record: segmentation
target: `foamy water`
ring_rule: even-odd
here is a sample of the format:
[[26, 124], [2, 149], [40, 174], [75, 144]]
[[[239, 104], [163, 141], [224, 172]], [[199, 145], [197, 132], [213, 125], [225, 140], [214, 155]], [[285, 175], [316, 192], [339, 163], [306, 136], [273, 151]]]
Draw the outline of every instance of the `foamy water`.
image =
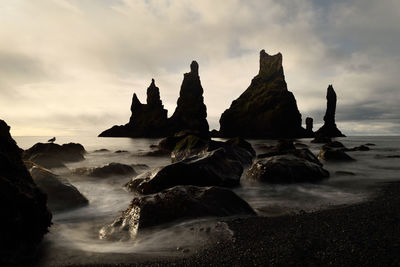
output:
[[[191, 248], [199, 244], [204, 244], [209, 236], [216, 233], [222, 236], [230, 236], [229, 229], [215, 220], [207, 219], [180, 223], [152, 229], [139, 240], [124, 242], [111, 242], [98, 239], [98, 231], [104, 225], [110, 222], [118, 216], [127, 208], [135, 193], [124, 191], [123, 186], [129, 179], [115, 177], [107, 179], [79, 179], [71, 175], [69, 171], [76, 168], [101, 166], [113, 162], [128, 164], [146, 164], [151, 169], [171, 163], [169, 157], [144, 157], [142, 153], [150, 150], [150, 145], [157, 144], [160, 139], [99, 138], [95, 137], [57, 137], [57, 143], [77, 142], [82, 144], [88, 152], [83, 162], [67, 164], [68, 169], [60, 169], [54, 171], [66, 178], [74, 185], [88, 198], [89, 202], [88, 206], [70, 211], [55, 213], [53, 220], [54, 224], [44, 241], [49, 244], [49, 251], [57, 256], [65, 248], [94, 253], [157, 253], [177, 251], [181, 248]], [[274, 216], [302, 211], [311, 211], [338, 205], [355, 203], [365, 200], [371, 193], [371, 185], [384, 181], [399, 180], [400, 159], [386, 157], [400, 155], [400, 137], [349, 137], [335, 139], [341, 142], [347, 147], [353, 147], [368, 143], [376, 144], [368, 151], [347, 152], [358, 161], [347, 163], [327, 163], [323, 165], [331, 174], [330, 178], [320, 183], [316, 184], [271, 185], [245, 180], [245, 172], [241, 181], [242, 186], [232, 189], [249, 203], [262, 216]], [[51, 137], [14, 137], [21, 148], [26, 149], [38, 142], [44, 142]], [[274, 140], [252, 140], [251, 142], [258, 153], [262, 153], [259, 144], [275, 144]], [[311, 139], [302, 139], [298, 141], [307, 144], [314, 154], [318, 154], [321, 144], [310, 144]], [[334, 173], [338, 171], [354, 172], [355, 176], [341, 176]], [[109, 152], [93, 152], [100, 149], [108, 149]], [[115, 153], [118, 149], [128, 151], [121, 153]]]

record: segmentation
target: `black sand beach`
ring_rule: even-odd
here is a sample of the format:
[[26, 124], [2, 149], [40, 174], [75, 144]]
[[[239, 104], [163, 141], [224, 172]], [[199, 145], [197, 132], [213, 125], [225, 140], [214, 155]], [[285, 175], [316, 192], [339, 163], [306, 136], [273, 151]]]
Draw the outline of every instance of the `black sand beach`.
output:
[[[291, 265], [300, 266], [400, 266], [400, 183], [394, 182], [392, 183], [381, 183], [376, 186], [376, 193], [368, 201], [354, 205], [335, 207], [330, 209], [294, 215], [277, 217], [261, 217], [239, 218], [225, 221], [233, 232], [233, 238], [227, 241], [217, 241], [207, 248], [178, 257], [160, 257], [154, 258], [144, 255], [131, 255], [127, 258], [123, 259], [121, 255], [109, 255], [107, 262], [113, 261], [115, 264], [92, 264], [90, 258], [85, 259], [86, 264], [74, 264], [69, 266], [287, 266]], [[66, 263], [57, 262], [61, 265]]]

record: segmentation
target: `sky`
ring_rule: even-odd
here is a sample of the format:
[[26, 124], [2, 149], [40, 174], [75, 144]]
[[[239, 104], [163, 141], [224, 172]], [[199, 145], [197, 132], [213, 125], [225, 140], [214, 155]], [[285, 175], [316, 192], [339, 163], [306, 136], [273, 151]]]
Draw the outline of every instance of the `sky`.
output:
[[261, 48], [270, 54], [282, 53], [284, 70], [288, 89], [294, 93], [302, 118], [313, 117], [315, 130], [322, 124], [326, 106], [326, 88], [332, 83], [338, 97], [336, 120], [338, 126], [346, 135], [400, 135], [400, 98], [398, 78], [400, 71], [400, 0], [339, 0], [333, 1], [311, 0], [201, 0], [0, 0], [0, 117], [9, 124], [13, 135], [46, 136], [77, 135], [94, 136], [115, 124], [120, 125], [129, 122], [132, 95], [135, 91], [141, 101], [145, 102], [147, 88], [154, 77], [159, 88], [162, 101], [171, 116], [175, 108], [184, 73], [190, 70], [189, 66], [192, 60], [198, 61], [210, 129], [219, 129], [219, 116], [250, 84], [251, 79], [258, 73], [258, 58]]

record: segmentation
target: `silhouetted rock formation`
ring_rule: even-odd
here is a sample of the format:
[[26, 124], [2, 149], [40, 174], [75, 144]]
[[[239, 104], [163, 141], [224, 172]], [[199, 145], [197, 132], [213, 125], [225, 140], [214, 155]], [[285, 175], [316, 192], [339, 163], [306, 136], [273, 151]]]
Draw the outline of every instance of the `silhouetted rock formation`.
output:
[[314, 133], [318, 136], [331, 137], [345, 137], [337, 127], [335, 121], [335, 117], [336, 107], [337, 97], [332, 85], [329, 85], [327, 91], [327, 97], [326, 95], [327, 102], [327, 107], [326, 112], [324, 118], [324, 125], [317, 131]]
[[46, 195], [39, 190], [25, 166], [21, 158], [21, 150], [12, 138], [9, 132], [10, 127], [2, 120], [0, 120], [0, 208], [1, 212], [0, 233], [0, 266], [30, 266], [33, 264], [27, 263], [33, 255], [36, 250], [38, 245], [51, 223], [51, 213], [48, 211], [46, 203]]
[[166, 135], [167, 117], [167, 110], [163, 107], [158, 87], [156, 87], [154, 79], [153, 78], [151, 83], [147, 90], [147, 104], [142, 104], [135, 94], [133, 95], [131, 109], [132, 114], [129, 122], [125, 125], [115, 126], [103, 132], [98, 136], [103, 137], [162, 137]]
[[201, 135], [208, 135], [209, 127], [206, 117], [207, 117], [206, 107], [203, 101], [203, 90], [198, 73], [199, 64], [194, 60], [190, 66], [191, 70], [189, 73], [185, 73], [181, 87], [180, 94], [175, 112], [169, 120], [169, 133], [173, 134], [183, 130], [197, 131]]
[[307, 135], [311, 137], [314, 136], [314, 133], [312, 129], [313, 129], [313, 118], [309, 117], [307, 117], [305, 123], [306, 121], [306, 129]]
[[231, 107], [223, 113], [220, 119], [220, 135], [227, 137], [237, 136], [250, 138], [283, 137], [302, 137], [306, 135], [305, 129], [301, 127], [301, 115], [297, 107], [296, 101], [292, 93], [287, 90], [287, 85], [284, 78], [282, 63], [282, 55], [279, 53], [273, 56], [268, 55], [263, 49], [260, 53], [260, 69], [258, 75], [253, 78], [251, 83], [247, 90], [236, 100], [232, 102]]

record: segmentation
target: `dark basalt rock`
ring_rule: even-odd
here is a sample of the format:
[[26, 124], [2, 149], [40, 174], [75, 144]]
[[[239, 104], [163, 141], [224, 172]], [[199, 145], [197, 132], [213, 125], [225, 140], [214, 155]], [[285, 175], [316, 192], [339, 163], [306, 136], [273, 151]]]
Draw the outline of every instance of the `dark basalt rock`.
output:
[[191, 70], [189, 73], [185, 73], [183, 81], [181, 86], [180, 95], [177, 102], [177, 106], [173, 115], [169, 120], [169, 134], [173, 134], [183, 130], [198, 131], [201, 136], [209, 136], [209, 126], [206, 118], [207, 116], [206, 107], [203, 100], [203, 90], [198, 72], [199, 67], [197, 62], [193, 61], [190, 66]]
[[36, 251], [39, 243], [51, 224], [51, 213], [47, 210], [46, 196], [36, 185], [21, 159], [21, 150], [16, 144], [9, 133], [10, 127], [2, 120], [0, 120], [0, 208], [1, 212], [0, 229], [0, 266], [29, 266], [33, 264], [28, 263]]
[[306, 137], [306, 130], [301, 127], [301, 115], [297, 107], [296, 101], [292, 93], [288, 91], [284, 76], [282, 64], [282, 55], [279, 53], [273, 56], [268, 55], [263, 49], [260, 53], [260, 69], [258, 75], [253, 78], [249, 87], [239, 98], [233, 101], [229, 109], [225, 110], [220, 119], [220, 136], [229, 137], [239, 136], [245, 138], [269, 138]]
[[370, 149], [368, 146], [362, 145], [360, 146], [359, 146], [352, 148], [348, 149], [350, 148], [347, 148], [343, 151], [369, 151]]
[[329, 177], [329, 172], [319, 165], [302, 158], [289, 154], [283, 155], [270, 157], [263, 159], [257, 160], [247, 172], [247, 178], [250, 179], [271, 183], [289, 183], [312, 182], [317, 182]]
[[341, 142], [337, 141], [332, 141], [323, 145], [323, 148], [339, 148], [346, 149], [345, 147]]
[[77, 188], [72, 185], [65, 179], [59, 176], [54, 174], [47, 170], [36, 165], [33, 165], [30, 172], [34, 181], [42, 191], [46, 193], [48, 198], [48, 206], [52, 212], [58, 211], [72, 209], [80, 207], [88, 204], [88, 199], [79, 192]]
[[110, 224], [105, 226], [100, 230], [99, 235], [101, 239], [124, 240], [134, 239], [140, 233], [147, 228], [156, 226], [181, 220], [205, 217], [221, 217], [239, 215], [255, 215], [254, 210], [243, 200], [233, 192], [226, 189], [215, 187], [176, 186], [156, 194], [136, 197], [133, 199], [128, 209], [124, 211], [120, 217]]
[[318, 130], [315, 133], [316, 136], [333, 137], [345, 137], [337, 127], [335, 121], [335, 117], [336, 107], [337, 97], [332, 85], [329, 85], [327, 91], [327, 97], [326, 95], [327, 103], [327, 107], [326, 112], [324, 118], [324, 125]]
[[307, 136], [311, 137], [314, 136], [313, 127], [313, 118], [309, 117], [307, 117], [305, 121], [306, 123], [306, 128]]
[[354, 159], [344, 152], [343, 149], [334, 149], [327, 147], [323, 147], [320, 152], [318, 156], [318, 159], [322, 161], [329, 161], [344, 162], [355, 161], [355, 159]]
[[167, 110], [163, 107], [158, 87], [156, 87], [154, 79], [153, 78], [151, 83], [147, 90], [147, 104], [142, 104], [135, 94], [133, 95], [131, 109], [132, 114], [129, 123], [119, 126], [115, 126], [101, 133], [98, 137], [161, 137], [165, 136], [167, 128]]
[[320, 136], [316, 136], [311, 142], [312, 143], [328, 143], [332, 142], [332, 139], [329, 137]]
[[109, 164], [101, 167], [89, 168], [80, 168], [75, 170], [75, 174], [84, 175], [92, 177], [105, 178], [113, 176], [125, 176], [136, 175], [136, 173], [133, 167], [131, 166], [119, 163], [111, 163]]
[[76, 162], [84, 160], [84, 155], [86, 152], [84, 148], [81, 144], [71, 143], [60, 145], [52, 143], [38, 143], [33, 146], [27, 150], [23, 151], [23, 160], [31, 161], [42, 167], [49, 168], [65, 167], [64, 163], [72, 162]]
[[192, 157], [155, 170], [151, 172], [144, 173], [131, 180], [126, 186], [128, 190], [132, 191], [134, 190], [144, 194], [149, 194], [158, 192], [177, 185], [213, 186], [224, 186], [229, 187], [239, 185], [241, 175], [243, 171], [242, 165], [239, 161], [230, 159], [229, 154], [224, 148], [218, 148], [220, 149], [205, 153], [202, 157], [196, 156]]

